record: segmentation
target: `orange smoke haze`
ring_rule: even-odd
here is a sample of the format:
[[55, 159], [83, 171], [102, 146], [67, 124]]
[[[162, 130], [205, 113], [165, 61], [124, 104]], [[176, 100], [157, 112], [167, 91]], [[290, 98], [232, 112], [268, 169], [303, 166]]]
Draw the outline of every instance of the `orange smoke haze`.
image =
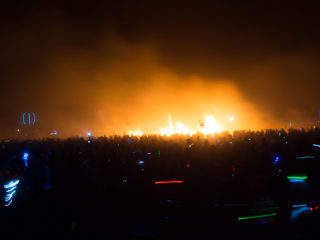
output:
[[[162, 65], [157, 57], [156, 48], [146, 45], [129, 44], [116, 39], [100, 48], [100, 62], [90, 53], [82, 53], [78, 56], [56, 55], [50, 63], [50, 77], [57, 83], [56, 90], [46, 93], [46, 98], [56, 103], [50, 105], [50, 112], [55, 116], [50, 123], [64, 129], [72, 129], [73, 135], [86, 130], [94, 132], [99, 131], [99, 134], [128, 133], [135, 131], [139, 131], [143, 133], [159, 133], [160, 129], [168, 127], [168, 116], [171, 115], [172, 123], [181, 122], [189, 129], [195, 132], [199, 130], [199, 120], [204, 121], [207, 115], [212, 115], [223, 131], [232, 131], [238, 129], [256, 129], [267, 128], [269, 123], [263, 114], [259, 112], [253, 104], [244, 100], [240, 91], [231, 79], [206, 79], [196, 75], [180, 76], [167, 66]], [[234, 120], [230, 121], [231, 116]]]
[[[205, 123], [207, 115], [213, 117], [211, 123], [222, 131], [245, 130], [258, 130], [269, 128], [296, 127], [316, 125], [320, 119], [318, 102], [320, 41], [316, 31], [319, 18], [316, 4], [296, 4], [276, 3], [276, 7], [269, 3], [263, 4], [254, 2], [233, 4], [221, 2], [195, 3], [173, 3], [140, 1], [98, 1], [92, 4], [63, 1], [46, 1], [38, 5], [21, 2], [18, 6], [14, 1], [5, 1], [1, 6], [2, 37], [0, 41], [0, 80], [0, 137], [24, 136], [26, 132], [35, 132], [37, 137], [48, 137], [55, 129], [58, 136], [77, 136], [90, 131], [94, 136], [135, 132], [139, 134], [157, 133], [168, 128], [195, 132], [199, 130], [199, 120]], [[22, 126], [19, 118], [22, 113], [35, 113], [37, 119], [34, 126]]]

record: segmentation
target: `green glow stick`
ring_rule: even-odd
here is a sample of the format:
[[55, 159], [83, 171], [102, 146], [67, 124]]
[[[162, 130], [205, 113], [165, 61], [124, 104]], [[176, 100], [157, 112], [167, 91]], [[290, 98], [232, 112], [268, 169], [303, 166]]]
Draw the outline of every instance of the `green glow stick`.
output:
[[301, 180], [306, 179], [309, 177], [305, 176], [288, 176], [287, 179], [300, 179]]
[[257, 218], [265, 217], [274, 216], [278, 214], [276, 213], [270, 213], [272, 214], [259, 215], [253, 216], [243, 217], [239, 217], [238, 220], [243, 220]]

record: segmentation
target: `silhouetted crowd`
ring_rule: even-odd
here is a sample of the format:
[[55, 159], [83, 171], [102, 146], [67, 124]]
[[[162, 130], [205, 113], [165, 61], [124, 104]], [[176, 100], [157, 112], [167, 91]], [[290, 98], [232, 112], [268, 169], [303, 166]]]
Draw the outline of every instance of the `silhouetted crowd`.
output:
[[[262, 199], [270, 198], [275, 199], [279, 208], [279, 216], [286, 220], [289, 216], [290, 199], [288, 191], [288, 175], [307, 175], [312, 191], [312, 198], [320, 198], [319, 156], [320, 150], [320, 128], [317, 126], [309, 129], [270, 129], [262, 131], [236, 131], [232, 134], [225, 132], [209, 135], [196, 134], [192, 136], [174, 135], [168, 137], [159, 135], [94, 137], [78, 137], [61, 140], [57, 138], [1, 141], [0, 158], [7, 171], [11, 171], [23, 177], [25, 191], [31, 191], [39, 198], [47, 190], [52, 192], [52, 199], [77, 219], [78, 226], [88, 226], [89, 211], [101, 211], [97, 209], [84, 212], [84, 209], [91, 209], [97, 206], [117, 212], [110, 215], [116, 218], [122, 216], [133, 217], [147, 215], [152, 211], [152, 215], [161, 215], [166, 211], [161, 202], [169, 201], [184, 202], [184, 208], [193, 211], [191, 206], [198, 205], [218, 208], [230, 204], [252, 204]], [[182, 181], [184, 184], [155, 184], [160, 181]], [[315, 157], [302, 163], [298, 159], [305, 156]], [[113, 223], [120, 223], [119, 219]]]

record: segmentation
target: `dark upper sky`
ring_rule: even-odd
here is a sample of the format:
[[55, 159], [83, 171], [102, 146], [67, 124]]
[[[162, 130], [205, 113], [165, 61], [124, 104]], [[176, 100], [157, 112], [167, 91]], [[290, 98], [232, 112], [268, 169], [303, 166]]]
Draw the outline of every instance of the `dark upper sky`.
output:
[[0, 2], [1, 26], [0, 85], [0, 135], [10, 134], [20, 126], [19, 116], [24, 112], [35, 112], [37, 119], [37, 128], [46, 133], [55, 129], [67, 129], [73, 134], [89, 129], [99, 129], [103, 132], [121, 131], [144, 126], [154, 127], [166, 123], [169, 114], [183, 123], [204, 117], [200, 114], [213, 114], [222, 125], [224, 117], [235, 114], [239, 120], [236, 128], [267, 128], [285, 126], [291, 121], [297, 123], [318, 120], [319, 103], [320, 43], [319, 27], [320, 19], [320, 4], [316, 1], [222, 1], [213, 3], [209, 1], [113, 1], [47, 1], [35, 4], [25, 1], [5, 1]]

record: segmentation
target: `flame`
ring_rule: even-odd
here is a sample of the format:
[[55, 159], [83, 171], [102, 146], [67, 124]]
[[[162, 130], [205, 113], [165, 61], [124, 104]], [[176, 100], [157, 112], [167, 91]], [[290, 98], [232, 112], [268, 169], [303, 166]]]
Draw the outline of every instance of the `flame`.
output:
[[129, 135], [134, 136], [140, 136], [140, 138], [143, 134], [143, 132], [139, 130], [135, 130], [131, 132], [129, 132]]
[[174, 127], [171, 121], [171, 116], [169, 113], [168, 124], [169, 122], [169, 128], [161, 129], [160, 128], [159, 134], [163, 136], [164, 135], [165, 135], [169, 136], [173, 134], [177, 134], [192, 135], [196, 133], [187, 128], [184, 124], [180, 122], [176, 122]]
[[[219, 133], [223, 130], [222, 129], [213, 116], [209, 115], [205, 117], [205, 121], [203, 122], [199, 121], [199, 127], [198, 129], [194, 131], [185, 126], [182, 122], [175, 122], [175, 124], [173, 124], [171, 119], [171, 115], [169, 113], [168, 122], [169, 126], [167, 128], [161, 129], [155, 134], [159, 134], [162, 136], [167, 135], [165, 136], [170, 136], [174, 134], [180, 134], [192, 136], [193, 135], [198, 131], [206, 135], [208, 134]], [[129, 135], [138, 136], [142, 136], [146, 133], [144, 133], [140, 130], [136, 130], [129, 132]]]
[[221, 128], [215, 120], [213, 116], [206, 116], [205, 123], [202, 129], [202, 133], [205, 134], [220, 133], [222, 131]]

